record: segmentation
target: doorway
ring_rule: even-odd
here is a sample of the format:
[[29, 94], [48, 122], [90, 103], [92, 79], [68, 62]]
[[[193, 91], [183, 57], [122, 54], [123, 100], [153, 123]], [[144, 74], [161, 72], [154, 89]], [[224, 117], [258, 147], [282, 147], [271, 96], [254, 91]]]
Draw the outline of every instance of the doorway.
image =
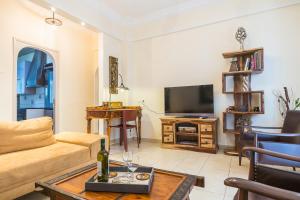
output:
[[55, 101], [54, 72], [55, 64], [54, 59], [49, 53], [40, 49], [35, 48], [31, 47], [24, 47], [18, 52], [16, 69], [17, 71], [16, 87], [17, 103], [16, 107], [17, 113], [17, 121], [36, 118], [44, 116], [48, 116], [52, 118], [55, 123], [55, 110], [54, 99]]

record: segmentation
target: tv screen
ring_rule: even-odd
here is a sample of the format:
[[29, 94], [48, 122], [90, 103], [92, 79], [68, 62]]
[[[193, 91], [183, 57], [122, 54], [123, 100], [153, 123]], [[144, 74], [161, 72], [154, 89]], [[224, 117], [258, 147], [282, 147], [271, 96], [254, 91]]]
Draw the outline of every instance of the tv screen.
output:
[[201, 85], [197, 86], [193, 86], [175, 87], [169, 87], [164, 89], [165, 101], [165, 113], [188, 113], [192, 114], [195, 113], [202, 114], [200, 113], [206, 114], [204, 113], [210, 114], [214, 113], [213, 94], [213, 85]]

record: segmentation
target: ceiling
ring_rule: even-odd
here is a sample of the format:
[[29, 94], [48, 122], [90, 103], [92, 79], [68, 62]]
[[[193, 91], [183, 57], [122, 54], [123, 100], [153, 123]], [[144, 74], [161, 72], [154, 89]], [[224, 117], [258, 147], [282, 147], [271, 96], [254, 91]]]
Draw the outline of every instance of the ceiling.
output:
[[167, 16], [173, 14], [177, 14], [186, 10], [194, 8], [197, 6], [200, 6], [217, 2], [221, 1], [223, 0], [97, 0], [99, 4], [103, 5], [102, 6], [102, 10], [105, 6], [105, 9], [110, 11], [112, 17], [120, 19], [127, 24], [133, 24], [145, 21], [146, 20], [151, 20]]
[[126, 17], [135, 18], [143, 17], [143, 16], [151, 14], [159, 10], [165, 9], [191, 0], [102, 0], [106, 5], [116, 12], [122, 16]]

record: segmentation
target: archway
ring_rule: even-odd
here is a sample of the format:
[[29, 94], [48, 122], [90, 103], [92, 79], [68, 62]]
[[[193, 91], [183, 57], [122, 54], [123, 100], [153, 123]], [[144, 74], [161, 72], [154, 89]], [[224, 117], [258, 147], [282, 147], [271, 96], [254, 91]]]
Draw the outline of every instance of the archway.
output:
[[55, 64], [53, 56], [47, 52], [36, 48], [30, 47], [23, 47], [18, 53], [17, 58], [16, 73], [17, 71], [16, 87], [17, 103], [16, 107], [17, 113], [17, 120], [23, 120], [46, 116], [52, 117], [55, 122], [55, 103], [54, 70]]

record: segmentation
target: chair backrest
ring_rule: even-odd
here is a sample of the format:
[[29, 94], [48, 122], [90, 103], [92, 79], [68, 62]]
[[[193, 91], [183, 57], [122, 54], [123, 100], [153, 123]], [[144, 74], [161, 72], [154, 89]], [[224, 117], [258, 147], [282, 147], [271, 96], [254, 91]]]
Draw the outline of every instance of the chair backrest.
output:
[[[300, 135], [300, 111], [288, 111], [285, 118], [282, 130], [282, 133], [299, 133]], [[280, 141], [283, 142], [289, 143], [300, 144], [300, 137], [295, 137], [293, 138], [280, 138]]]
[[137, 114], [138, 114], [137, 110], [124, 110], [123, 113], [123, 121], [126, 122], [131, 121], [135, 121], [137, 118]]
[[272, 186], [274, 187], [283, 189], [300, 193], [299, 181], [300, 179], [300, 175], [299, 173], [286, 170], [273, 168], [269, 166], [257, 165], [255, 169], [255, 181], [261, 183]]
[[[299, 157], [300, 155], [300, 145], [298, 144], [293, 144], [277, 142], [271, 142], [265, 141], [267, 142], [259, 142], [258, 146], [263, 149], [276, 152], [290, 155]], [[263, 154], [259, 154], [255, 155], [257, 156], [257, 162], [264, 164], [273, 165], [283, 166], [294, 167], [300, 167], [300, 162], [292, 161], [285, 159], [275, 157]]]
[[282, 130], [282, 133], [300, 133], [300, 111], [288, 111], [285, 118]]

